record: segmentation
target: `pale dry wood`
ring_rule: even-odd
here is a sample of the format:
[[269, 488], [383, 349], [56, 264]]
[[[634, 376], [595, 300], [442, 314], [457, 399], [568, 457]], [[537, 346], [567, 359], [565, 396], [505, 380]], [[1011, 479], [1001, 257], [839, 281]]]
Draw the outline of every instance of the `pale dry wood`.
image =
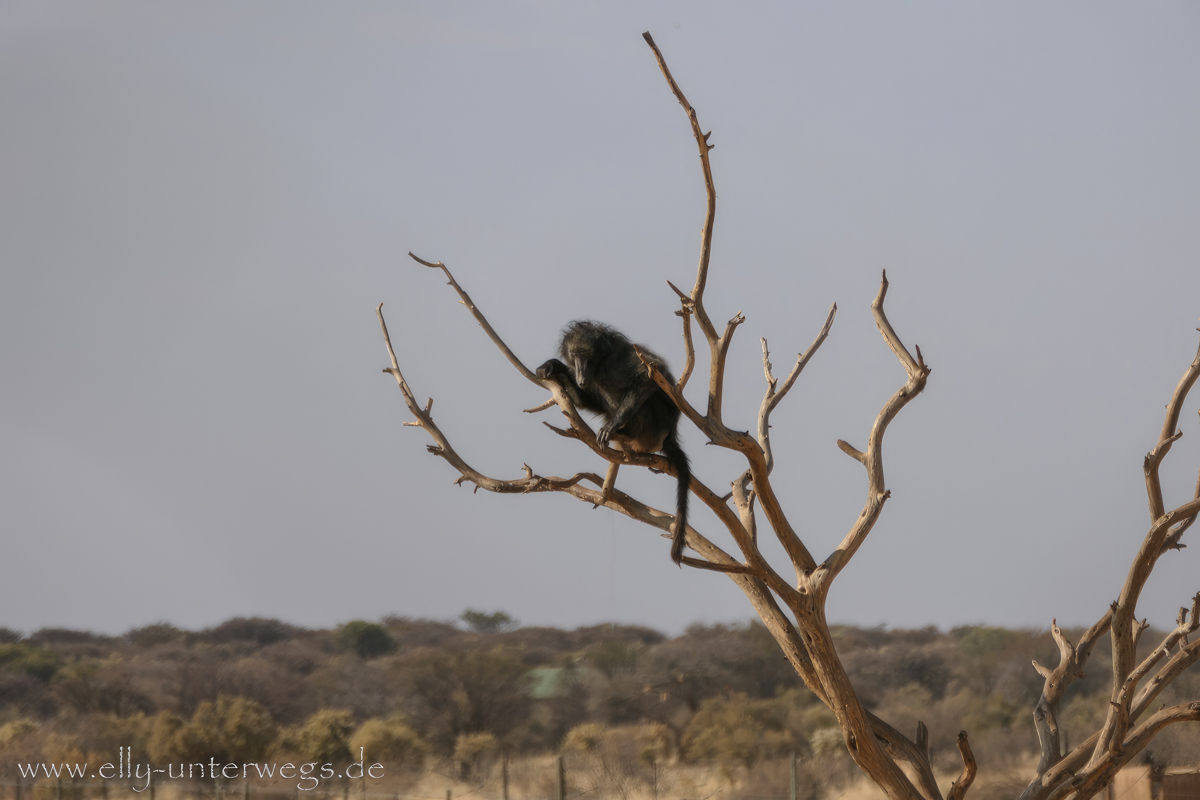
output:
[[1190, 501], [1160, 516], [1147, 533], [1131, 566], [1120, 595], [1113, 605], [1113, 615], [1110, 629], [1113, 655], [1112, 680], [1109, 710], [1092, 758], [1094, 764], [1106, 759], [1106, 751], [1120, 749], [1125, 738], [1130, 720], [1130, 699], [1123, 691], [1126, 680], [1134, 669], [1136, 653], [1133, 636], [1133, 620], [1140, 594], [1159, 556], [1163, 551], [1163, 543], [1174, 524], [1200, 512], [1200, 498]]
[[1186, 529], [1200, 510], [1200, 490], [1193, 500], [1169, 512], [1165, 511], [1159, 469], [1172, 444], [1183, 435], [1178, 425], [1182, 408], [1189, 392], [1200, 375], [1200, 348], [1177, 385], [1168, 404], [1159, 440], [1144, 459], [1143, 467], [1152, 524], [1133, 561], [1118, 599], [1114, 602], [1111, 628], [1113, 659], [1109, 710], [1089, 765], [1094, 766], [1107, 761], [1122, 748], [1130, 722], [1131, 690], [1127, 683], [1135, 667], [1136, 649], [1134, 621], [1141, 592], [1160, 555], [1170, 548], [1166, 543], [1175, 528]]
[[490, 338], [504, 354], [513, 366], [530, 381], [539, 385], [547, 385], [520, 361], [496, 332], [468, 295], [456, 281], [446, 266], [441, 262], [428, 262], [409, 251], [408, 255], [417, 262], [429, 268], [441, 269], [447, 278], [449, 285], [453, 287], [465, 305]]
[[724, 376], [728, 353], [735, 331], [746, 319], [740, 310], [728, 322], [722, 335], [718, 342], [713, 355], [712, 373], [706, 418], [713, 424], [724, 427], [723, 418], [723, 400]]
[[681, 303], [681, 309], [674, 313], [681, 318], [683, 325], [682, 333], [685, 347], [685, 365], [676, 384], [677, 390], [681, 395], [695, 367], [695, 353], [691, 330], [691, 317], [694, 305], [690, 297], [677, 288], [672, 282], [666, 281], [679, 298]]
[[[691, 297], [697, 321], [708, 340], [711, 354], [708, 409], [702, 417], [664, 377], [651, 368], [656, 383], [668, 393], [684, 414], [716, 445], [739, 451], [747, 458], [753, 486], [765, 517], [784, 547], [796, 571], [797, 589], [781, 596], [796, 617], [802, 641], [812, 659], [814, 676], [823, 688], [822, 694], [838, 719], [847, 747], [855, 761], [892, 798], [914, 798], [923, 796], [897, 764], [897, 760], [882, 748], [871, 729], [870, 717], [861, 706], [839, 661], [823, 617], [823, 597], [814, 597], [812, 574], [817, 566], [787, 518], [770, 483], [767, 457], [758, 441], [743, 432], [729, 430], [722, 421], [721, 404], [725, 358], [734, 331], [743, 320], [740, 313], [729, 322], [723, 337], [718, 337], [703, 305], [703, 291], [707, 278], [715, 198], [706, 136], [701, 133], [694, 110], [681, 93], [652, 37], [646, 35], [670, 88], [686, 111], [700, 148], [709, 203], [696, 282]], [[876, 462], [884, 427], [915, 392], [881, 411], [882, 425], [876, 424], [874, 458]], [[899, 341], [879, 309], [887, 279], [875, 306], [877, 321], [882, 320], [885, 339], [894, 350]], [[927, 374], [918, 349], [918, 361], [901, 359], [907, 370], [921, 369], [920, 388]], [[746, 554], [748, 564], [755, 565], [753, 547]], [[825, 592], [835, 572], [829, 573], [824, 585]], [[871, 525], [878, 516], [878, 508], [871, 516]], [[882, 475], [881, 466], [871, 473]], [[744, 534], [746, 525], [736, 525]], [[854, 542], [860, 545], [862, 533]], [[885, 494], [877, 501], [881, 507]]]
[[957, 744], [963, 763], [963, 767], [959, 777], [952, 784], [946, 795], [946, 800], [963, 800], [976, 775], [977, 769], [976, 760], [970, 747], [967, 733], [964, 729], [957, 734]]
[[[1182, 548], [1181, 536], [1200, 512], [1200, 483], [1191, 500], [1166, 512], [1158, 471], [1171, 445], [1183, 435], [1177, 427], [1182, 406], [1200, 374], [1200, 350], [1173, 391], [1167, 406], [1162, 433], [1143, 463], [1152, 522], [1131, 565], [1120, 594], [1106, 617], [1112, 644], [1112, 680], [1108, 712], [1100, 729], [1068, 754], [1059, 757], [1055, 715], [1062, 687], [1051, 687], [1056, 673], [1038, 669], [1048, 681], [1038, 708], [1037, 726], [1043, 754], [1037, 777], [1023, 792], [1020, 800], [1056, 800], [1069, 797], [1082, 800], [1099, 792], [1121, 766], [1135, 756], [1164, 724], [1136, 723], [1167, 685], [1200, 657], [1200, 649], [1186, 644], [1187, 636], [1196, 630], [1196, 612], [1200, 610], [1200, 594], [1193, 598], [1191, 613], [1182, 608], [1175, 628], [1144, 660], [1136, 661], [1137, 643], [1148, 625], [1136, 618], [1137, 601], [1159, 557], [1168, 550]], [[1053, 688], [1056, 697], [1047, 698], [1047, 692]], [[1061, 676], [1071, 680], [1069, 670]]]
[[733, 500], [738, 511], [742, 526], [748, 531], [751, 542], [757, 547], [757, 522], [754, 512], [755, 493], [752, 488], [752, 480], [749, 472], [747, 471], [731, 484], [731, 490], [729, 497]]
[[791, 526], [786, 517], [770, 483], [766, 467], [766, 457], [758, 443], [745, 432], [731, 431], [707, 417], [699, 414], [655, 366], [638, 350], [639, 359], [657, 385], [666, 393], [681, 410], [714, 444], [737, 450], [747, 458], [757, 497], [770, 526], [783, 545], [798, 572], [810, 572], [816, 565], [811, 555]]
[[704, 176], [707, 202], [696, 281], [690, 296], [697, 320], [711, 347], [715, 350], [717, 341], [717, 333], [704, 307], [703, 296], [707, 280], [716, 207], [716, 195], [708, 153], [715, 146], [708, 143], [709, 134], [702, 133], [695, 110], [688, 101], [675, 81], [659, 49], [648, 31], [643, 33], [643, 37], [654, 53], [659, 66], [673, 94], [684, 109], [697, 142]]
[[766, 470], [768, 474], [773, 470], [774, 462], [770, 441], [770, 414], [786, 395], [793, 386], [806, 365], [828, 336], [837, 310], [837, 303], [833, 304], [821, 329], [816, 338], [806, 351], [798, 354], [797, 361], [782, 386], [777, 389], [777, 380], [772, 373], [769, 350], [766, 338], [760, 338], [763, 354], [763, 364], [767, 385], [767, 389], [759, 410], [757, 429], [758, 441], [766, 456]]
[[1162, 461], [1170, 450], [1172, 443], [1182, 437], [1182, 431], [1178, 430], [1179, 419], [1185, 399], [1200, 374], [1200, 348], [1196, 356], [1180, 380], [1168, 405], [1159, 442], [1147, 455], [1143, 465], [1147, 489], [1151, 520], [1152, 524], [1164, 514], [1165, 510], [1160, 478], [1158, 473]]
[[685, 111], [699, 150], [707, 200], [696, 280], [689, 297], [691, 309], [709, 345], [711, 355], [708, 399], [706, 416], [710, 423], [722, 429], [721, 412], [725, 358], [733, 331], [743, 319], [739, 313], [727, 326], [724, 337], [719, 336], [705, 308], [704, 295], [708, 276], [716, 208], [716, 194], [709, 155], [714, 146], [707, 142], [712, 133], [702, 133], [695, 110], [687, 100], [671, 73], [661, 52], [648, 31], [642, 35], [652, 50], [670, 89]]
[[885, 484], [882, 450], [883, 437], [889, 424], [904, 407], [924, 389], [930, 369], [925, 363], [919, 348], [915, 360], [908, 352], [895, 332], [884, 311], [884, 303], [888, 287], [887, 272], [883, 271], [878, 293], [872, 304], [873, 316], [886, 342], [896, 355], [905, 369], [908, 380], [887, 402], [876, 418], [869, 437], [867, 450], [862, 453], [839, 439], [838, 446], [863, 464], [868, 474], [868, 497], [863, 509], [855, 523], [839, 545], [817, 569], [813, 581], [815, 590], [822, 598], [827, 594], [834, 578], [843, 570], [861, 546], [877, 521], [890, 494]]
[[[778, 603], [777, 598], [761, 581], [751, 576], [731, 575], [731, 579], [741, 588], [758, 615], [806, 686], [825, 704], [829, 704], [801, 635]], [[938, 787], [928, 760], [928, 754], [888, 723], [867, 711], [867, 717], [875, 738], [893, 759], [908, 765], [917, 777], [917, 796], [924, 800], [942, 800], [942, 793]]]
[[[1187, 607], [1181, 607], [1177, 619], [1177, 626], [1162, 641], [1130, 674], [1122, 688], [1122, 702], [1126, 702], [1133, 694], [1142, 680], [1159, 662], [1168, 657], [1175, 646], [1182, 641], [1186, 644], [1186, 637], [1200, 628], [1200, 618], [1196, 617], [1200, 609], [1200, 592], [1193, 598], [1190, 619]], [[1149, 626], [1143, 623], [1140, 627], [1143, 631]], [[1134, 648], [1136, 653], [1137, 642], [1135, 637]]]
[[[1161, 554], [1169, 550], [1177, 550], [1187, 547], [1181, 541], [1183, 533], [1194, 523], [1197, 518], [1197, 514], [1192, 514], [1183, 521], [1173, 527], [1164, 540], [1160, 553]], [[1195, 490], [1193, 494], [1195, 499], [1200, 499], [1200, 476], [1199, 474]]]
[[1086, 800], [1104, 791], [1120, 769], [1130, 763], [1136, 755], [1144, 749], [1154, 737], [1171, 724], [1200, 721], [1200, 702], [1192, 702], [1162, 708], [1133, 730], [1120, 746], [1106, 752], [1104, 757], [1050, 794], [1049, 800], [1065, 799], [1069, 797], [1075, 800]]
[[[1096, 771], [1088, 763], [1100, 737], [1099, 730], [1080, 743], [1054, 766], [1038, 777], [1022, 794], [1019, 800], [1050, 800], [1051, 796], [1068, 794], [1084, 780]], [[1200, 640], [1182, 648], [1148, 681], [1131, 705], [1130, 718], [1136, 721], [1154, 704], [1161, 693], [1175, 679], [1200, 659]], [[1126, 750], [1127, 759], [1135, 757], [1138, 751]], [[1139, 743], [1127, 739], [1126, 748]]]
[[1040, 754], [1037, 776], [1043, 775], [1062, 758], [1058, 717], [1059, 704], [1067, 688], [1073, 681], [1083, 677], [1083, 670], [1095, 643], [1109, 629], [1111, 614], [1111, 609], [1083, 634], [1077, 647], [1073, 646], [1057, 625], [1056, 620], [1052, 622], [1051, 632], [1059, 651], [1059, 664], [1051, 670], [1033, 661], [1034, 668], [1044, 679], [1042, 692], [1034, 711], [1035, 727], [1039, 738]]

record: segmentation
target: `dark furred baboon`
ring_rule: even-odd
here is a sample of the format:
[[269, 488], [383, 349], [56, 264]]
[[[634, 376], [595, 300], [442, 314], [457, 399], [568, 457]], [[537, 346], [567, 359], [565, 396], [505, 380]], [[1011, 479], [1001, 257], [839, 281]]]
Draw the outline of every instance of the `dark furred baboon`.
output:
[[[609, 326], [594, 321], [574, 321], [565, 328], [559, 347], [559, 354], [563, 360], [550, 359], [538, 368], [537, 377], [558, 383], [577, 407], [601, 415], [605, 420], [598, 432], [598, 442], [626, 452], [647, 453], [662, 452], [675, 471], [677, 478], [677, 513], [672, 529], [671, 557], [676, 564], [681, 563], [686, 531], [690, 468], [687, 456], [679, 445], [677, 429], [680, 411], [671, 399], [652, 379], [638, 357], [637, 350], [670, 382], [675, 382], [664, 361], [645, 347], [631, 343], [623, 334]], [[610, 480], [605, 482], [607, 491], [615, 474], [610, 467]]]

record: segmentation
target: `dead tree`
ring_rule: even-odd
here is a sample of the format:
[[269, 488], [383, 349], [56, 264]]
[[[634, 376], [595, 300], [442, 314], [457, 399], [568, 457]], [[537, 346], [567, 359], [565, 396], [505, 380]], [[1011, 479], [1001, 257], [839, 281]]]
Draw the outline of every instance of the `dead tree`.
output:
[[[902, 409], [924, 389], [930, 372], [918, 347], [912, 355], [887, 318], [884, 307], [888, 284], [885, 271], [871, 309], [879, 330], [905, 371], [906, 379], [880, 410], [861, 450], [839, 439], [838, 448], [865, 467], [868, 493], [862, 511], [839, 545], [820, 561], [814, 557], [787, 519], [770, 477], [774, 463], [769, 418], [828, 335], [837, 310], [834, 304], [816, 337], [781, 384], [773, 372], [766, 340], [761, 340], [766, 389], [758, 414], [755, 435], [726, 425], [722, 405], [726, 358], [735, 331], [746, 320], [739, 311], [719, 333], [707, 312], [704, 299], [716, 206], [708, 137], [648, 32], [644, 35], [671, 90], [685, 110], [699, 150], [708, 200], [695, 283], [689, 294], [671, 285], [679, 299], [686, 361], [678, 382], [672, 385], [647, 362], [647, 371], [712, 445], [741, 453], [747, 469], [732, 481], [729, 493], [719, 493], [692, 476], [689, 491], [722, 522], [741, 555], [735, 556], [689, 526], [685, 544], [700, 557], [684, 557], [688, 566], [727, 574], [743, 592], [807, 687], [835, 714], [850, 756], [862, 770], [894, 800], [961, 800], [975, 777], [975, 762], [965, 731], [957, 735], [963, 771], [944, 794], [936, 783], [929, 759], [927, 730], [922, 722], [911, 739], [863, 707], [839, 660], [826, 620], [825, 605], [831, 586], [865, 542], [890, 496], [885, 480], [882, 447], [885, 431]], [[1200, 371], [1199, 351], [1171, 398], [1161, 436], [1144, 461], [1151, 522], [1118, 599], [1074, 646], [1054, 624], [1051, 629], [1060, 653], [1058, 666], [1033, 665], [1046, 681], [1034, 714], [1042, 754], [1036, 775], [1019, 800], [1083, 800], [1094, 795], [1159, 732], [1172, 723], [1200, 720], [1200, 701], [1150, 710], [1162, 690], [1200, 657], [1200, 640], [1188, 642], [1200, 623], [1200, 593], [1180, 612], [1175, 629], [1139, 664], [1136, 659], [1137, 640], [1147, 626], [1136, 618], [1137, 599], [1160, 555], [1183, 547], [1181, 537], [1200, 511], [1200, 481], [1194, 498], [1167, 511], [1159, 479], [1159, 466], [1181, 433], [1177, 429], [1182, 406]], [[401, 373], [379, 305], [377, 311], [396, 380], [414, 420], [404, 424], [423, 428], [435, 441], [427, 448], [460, 472], [457, 482], [500, 493], [564, 492], [595, 506], [604, 506], [664, 532], [670, 530], [672, 515], [651, 507], [615, 487], [610, 479], [617, 464], [672, 472], [664, 456], [625, 453], [599, 445], [595, 434], [555, 383], [543, 382], [509, 349], [444, 264], [408, 254], [421, 265], [442, 270], [468, 310], [510, 362], [527, 379], [552, 392], [551, 398], [530, 413], [556, 405], [567, 419], [567, 427], [546, 426], [561, 436], [576, 439], [610, 464], [608, 481], [587, 471], [567, 477], [542, 476], [525, 464], [523, 478], [497, 479], [476, 471], [455, 449], [432, 417], [432, 399], [422, 408]], [[1095, 642], [1111, 632], [1113, 667], [1110, 711], [1100, 731], [1064, 753], [1057, 720], [1059, 703], [1067, 686], [1080, 676]], [[693, 317], [709, 346], [707, 405], [701, 412], [683, 394], [696, 362], [692, 335]], [[757, 543], [760, 514], [791, 560], [792, 574], [782, 575], [764, 558]]]

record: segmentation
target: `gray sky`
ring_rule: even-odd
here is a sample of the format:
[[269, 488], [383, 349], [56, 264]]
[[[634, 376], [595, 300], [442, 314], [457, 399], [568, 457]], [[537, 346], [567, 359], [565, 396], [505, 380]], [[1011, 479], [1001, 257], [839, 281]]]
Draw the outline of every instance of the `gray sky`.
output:
[[[705, 200], [691, 131], [639, 34], [651, 30], [711, 137], [719, 204], [707, 307], [717, 322], [746, 313], [730, 355], [727, 422], [749, 428], [763, 391], [758, 336], [768, 336], [778, 373], [813, 339], [831, 302], [840, 304], [832, 335], [774, 418], [777, 490], [812, 551], [828, 553], [858, 515], [866, 490], [861, 468], [834, 447], [839, 437], [863, 447], [872, 419], [904, 374], [874, 328], [869, 309], [882, 267], [890, 276], [889, 315], [906, 344], [919, 343], [933, 369], [927, 390], [890, 428], [886, 451], [892, 501], [830, 600], [830, 619], [867, 625], [1090, 624], [1114, 597], [1148, 520], [1140, 462], [1162, 426], [1162, 407], [1196, 349], [1200, 294], [1200, 8], [1192, 4], [761, 4], [465, 3], [4, 3], [0, 11], [0, 564], [0, 624], [27, 630], [53, 625], [117, 632], [163, 618], [190, 628], [253, 613], [316, 626], [392, 613], [447, 618], [467, 607], [508, 610], [527, 624], [570, 626], [613, 620], [677, 631], [690, 622], [746, 619], [750, 607], [725, 577], [675, 569], [657, 532], [562, 496], [500, 497], [453, 486], [454, 470], [427, 454], [390, 377], [373, 307], [382, 300], [405, 375], [467, 459], [495, 477], [517, 477], [524, 461], [544, 475], [601, 469], [600, 459], [520, 412], [544, 397], [502, 359], [441, 279], [403, 254], [443, 260], [530, 367], [550, 356], [558, 329], [574, 317], [603, 318], [682, 365], [673, 283], [692, 285]], [[1192, 547], [1163, 561], [1140, 612], [1162, 626], [1200, 585], [1195, 534]], [[1195, 397], [1164, 472], [1170, 503], [1190, 497], [1200, 459]], [[720, 488], [738, 473], [737, 461], [682, 432], [699, 477]], [[669, 508], [671, 479], [623, 471], [621, 484]], [[695, 513], [698, 528], [724, 542], [708, 512]]]

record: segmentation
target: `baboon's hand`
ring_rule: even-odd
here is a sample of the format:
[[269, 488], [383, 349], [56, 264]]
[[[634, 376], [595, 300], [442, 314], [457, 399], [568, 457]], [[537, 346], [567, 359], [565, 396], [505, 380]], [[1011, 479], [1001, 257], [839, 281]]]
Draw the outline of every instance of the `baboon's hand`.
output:
[[550, 359], [540, 366], [535, 373], [540, 380], [549, 380], [557, 383], [561, 383], [561, 375], [566, 369], [565, 365], [556, 359]]
[[610, 440], [613, 434], [613, 429], [614, 427], [612, 422], [605, 422], [600, 428], [597, 434], [597, 441], [602, 446], [608, 446]]

